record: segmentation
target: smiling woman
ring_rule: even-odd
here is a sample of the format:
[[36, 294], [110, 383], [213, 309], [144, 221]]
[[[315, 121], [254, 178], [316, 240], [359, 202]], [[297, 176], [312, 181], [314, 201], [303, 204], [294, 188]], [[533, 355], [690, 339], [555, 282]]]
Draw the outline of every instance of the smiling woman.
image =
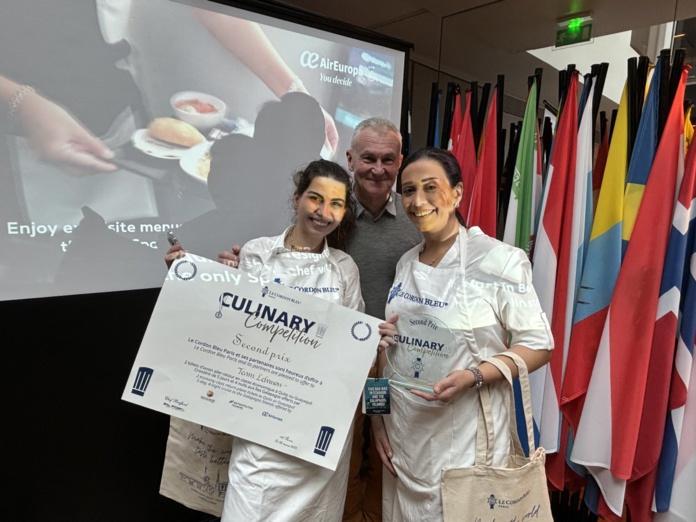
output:
[[296, 189], [293, 199], [293, 205], [296, 213], [295, 224], [285, 237], [285, 246], [293, 251], [310, 252], [321, 252], [325, 238], [330, 246], [344, 250], [355, 231], [355, 211], [351, 193], [351, 184], [349, 176], [342, 167], [330, 161], [318, 160], [309, 164], [306, 169], [296, 172], [294, 179]]
[[[350, 177], [342, 167], [330, 161], [319, 160], [312, 162], [294, 175], [295, 190], [293, 197], [296, 223], [279, 236], [259, 238], [245, 244], [239, 255], [239, 267], [254, 276], [312, 293], [323, 299], [363, 312], [364, 306], [360, 290], [358, 270], [352, 258], [340, 250], [352, 236], [355, 225], [355, 214]], [[346, 440], [337, 467], [334, 472], [242, 439], [234, 438], [229, 470], [229, 484], [223, 510], [222, 521], [309, 520], [341, 521], [348, 475], [351, 435]], [[292, 355], [292, 350], [317, 348], [320, 342], [303, 334], [306, 328], [284, 329], [275, 324], [268, 334], [286, 337], [288, 352], [274, 355], [279, 361]], [[256, 320], [251, 317], [247, 327], [263, 327], [252, 323]], [[275, 385], [275, 381], [264, 380], [266, 384]]]
[[[494, 466], [505, 466], [510, 446], [507, 425], [511, 405], [501, 381], [503, 377], [497, 368], [482, 360], [509, 350], [521, 356], [531, 372], [549, 360], [553, 344], [546, 321], [531, 283], [531, 268], [524, 252], [487, 236], [476, 227], [464, 228], [457, 209], [464, 192], [458, 163], [451, 153], [440, 149], [426, 148], [416, 152], [406, 159], [402, 168], [402, 205], [412, 223], [423, 234], [423, 243], [406, 252], [399, 261], [384, 316], [414, 317], [428, 315], [429, 321], [398, 321], [397, 346], [380, 355], [379, 368], [382, 376], [391, 379], [391, 415], [375, 418], [372, 425], [378, 450], [384, 464], [394, 477], [385, 474], [383, 485], [383, 516], [385, 521], [410, 520], [437, 522], [443, 520], [440, 488], [441, 472], [444, 467], [459, 467], [473, 464], [477, 423], [475, 414], [478, 398], [475, 388], [484, 383], [489, 385], [493, 406], [496, 438], [493, 450]], [[446, 344], [431, 339], [430, 320], [446, 326], [451, 333], [448, 365], [438, 370], [429, 392], [417, 384], [411, 391], [393, 384], [422, 379], [435, 362], [422, 360], [425, 353], [444, 354]], [[428, 344], [417, 345], [416, 339], [428, 339]]]

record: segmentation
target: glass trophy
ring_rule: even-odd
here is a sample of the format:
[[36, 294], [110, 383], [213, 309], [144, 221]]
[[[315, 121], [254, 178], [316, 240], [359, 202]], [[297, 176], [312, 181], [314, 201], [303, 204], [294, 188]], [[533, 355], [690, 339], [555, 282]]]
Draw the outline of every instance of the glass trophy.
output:
[[455, 337], [451, 330], [439, 319], [427, 314], [415, 314], [404, 318], [400, 318], [397, 324], [398, 333], [395, 337], [396, 344], [386, 350], [387, 361], [393, 373], [387, 376], [391, 384], [432, 394], [434, 384], [449, 374], [454, 363], [456, 348], [456, 342]]

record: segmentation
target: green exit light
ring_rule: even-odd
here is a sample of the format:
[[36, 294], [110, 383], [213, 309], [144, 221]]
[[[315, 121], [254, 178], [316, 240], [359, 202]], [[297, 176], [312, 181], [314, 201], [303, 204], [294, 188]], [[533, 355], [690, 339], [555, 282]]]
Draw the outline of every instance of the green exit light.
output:
[[580, 30], [582, 25], [583, 19], [584, 18], [576, 18], [568, 21], [568, 26], [567, 28], [569, 32], [576, 32]]
[[592, 39], [592, 19], [588, 17], [579, 17], [557, 24], [556, 39], [555, 47], [560, 47], [588, 42]]

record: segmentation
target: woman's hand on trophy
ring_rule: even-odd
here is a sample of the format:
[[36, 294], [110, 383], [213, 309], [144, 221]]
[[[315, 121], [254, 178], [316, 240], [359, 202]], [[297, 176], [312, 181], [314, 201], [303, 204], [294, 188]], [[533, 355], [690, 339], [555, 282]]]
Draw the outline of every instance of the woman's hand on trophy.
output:
[[472, 371], [468, 370], [455, 370], [434, 385], [432, 394], [416, 390], [411, 390], [411, 393], [429, 401], [434, 401], [449, 402], [465, 390], [472, 387], [474, 383]]

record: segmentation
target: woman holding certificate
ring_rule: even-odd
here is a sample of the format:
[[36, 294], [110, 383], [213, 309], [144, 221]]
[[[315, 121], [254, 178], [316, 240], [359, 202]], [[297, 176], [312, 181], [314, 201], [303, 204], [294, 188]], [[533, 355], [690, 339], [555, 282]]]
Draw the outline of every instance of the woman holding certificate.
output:
[[[380, 357], [380, 371], [391, 383], [391, 414], [375, 418], [373, 425], [378, 451], [391, 475], [384, 474], [383, 516], [385, 521], [439, 521], [443, 518], [440, 488], [442, 468], [474, 465], [479, 397], [474, 387], [491, 383], [495, 433], [500, 434], [495, 441], [493, 466], [506, 463], [510, 443], [508, 431], [509, 386], [498, 369], [482, 360], [510, 349], [523, 358], [531, 372], [549, 361], [553, 344], [549, 327], [531, 283], [531, 267], [524, 252], [486, 236], [478, 227], [464, 228], [457, 209], [464, 192], [459, 166], [450, 152], [426, 147], [407, 157], [402, 167], [402, 201], [404, 209], [414, 225], [423, 234], [424, 242], [403, 255], [397, 266], [395, 279], [386, 305], [386, 318], [399, 314], [397, 344]], [[500, 357], [516, 377], [518, 369], [505, 357]]]
[[[355, 212], [351, 192], [351, 180], [343, 168], [331, 161], [319, 160], [311, 163], [294, 177], [296, 190], [293, 199], [296, 223], [279, 236], [258, 238], [245, 244], [240, 253], [239, 266], [248, 273], [288, 286], [299, 287], [329, 301], [361, 311], [364, 307], [360, 289], [358, 269], [351, 257], [340, 250], [351, 236], [355, 227]], [[351, 436], [346, 441], [336, 470], [332, 471], [240, 438], [234, 438], [229, 467], [229, 482], [223, 510], [222, 521], [341, 521], [348, 473]], [[390, 337], [381, 341], [381, 345], [391, 342], [395, 329], [391, 323], [383, 323], [379, 332]], [[232, 253], [221, 253], [221, 260]]]

